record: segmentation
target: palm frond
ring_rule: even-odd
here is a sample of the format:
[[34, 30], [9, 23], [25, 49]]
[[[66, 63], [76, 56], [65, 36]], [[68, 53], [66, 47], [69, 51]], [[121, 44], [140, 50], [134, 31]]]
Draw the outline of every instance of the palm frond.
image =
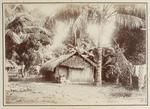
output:
[[118, 14], [114, 17], [116, 17], [116, 23], [118, 27], [126, 27], [130, 29], [136, 28], [140, 28], [145, 27], [145, 21], [142, 19], [138, 17], [132, 15], [124, 14]]
[[87, 23], [87, 21], [88, 13], [85, 9], [75, 21], [73, 24], [73, 31], [76, 31], [77, 29], [82, 30], [85, 26]]
[[52, 33], [45, 28], [44, 28], [40, 26], [26, 26], [25, 28], [24, 26], [24, 31], [27, 33], [39, 33], [37, 32], [42, 33], [50, 37], [54, 36], [53, 35], [53, 33]]
[[62, 20], [62, 21], [67, 20], [71, 19], [69, 18], [76, 19], [80, 14], [80, 7], [82, 6], [78, 5], [68, 5], [64, 7], [55, 14], [55, 19]]
[[[12, 41], [13, 41], [14, 44], [19, 44], [22, 43], [22, 41], [21, 38], [15, 33], [13, 31], [10, 30], [6, 31], [6, 36], [5, 37], [6, 37], [6, 41], [9, 41], [9, 38], [11, 38]], [[8, 39], [8, 40], [7, 40]]]
[[130, 5], [115, 5], [115, 7], [118, 13], [121, 14], [126, 14], [135, 16], [140, 18], [145, 19], [146, 13], [146, 5], [144, 4], [134, 4]]
[[14, 16], [13, 15], [13, 19], [12, 17], [10, 23], [9, 21], [6, 28], [9, 29], [14, 28], [14, 25], [17, 25], [19, 23], [23, 25], [23, 23], [30, 22], [30, 24], [33, 19], [34, 18], [30, 15], [25, 13], [22, 13], [18, 14]]

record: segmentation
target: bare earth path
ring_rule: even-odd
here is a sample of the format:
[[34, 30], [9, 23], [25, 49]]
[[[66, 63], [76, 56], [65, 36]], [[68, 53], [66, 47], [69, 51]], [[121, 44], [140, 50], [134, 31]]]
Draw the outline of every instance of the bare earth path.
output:
[[6, 89], [6, 104], [20, 104], [18, 105], [25, 104], [32, 104], [37, 105], [35, 104], [41, 105], [39, 104], [52, 105], [118, 105], [118, 104], [122, 105], [126, 105], [131, 104], [131, 105], [136, 104], [146, 104], [146, 93], [144, 90], [143, 92], [128, 90], [124, 88], [116, 86], [117, 85], [103, 85], [102, 87], [98, 87], [91, 85], [71, 85], [59, 84], [47, 82], [40, 82], [28, 81], [30, 82], [24, 81], [17, 81], [15, 82], [9, 82], [8, 87], [8, 89]]

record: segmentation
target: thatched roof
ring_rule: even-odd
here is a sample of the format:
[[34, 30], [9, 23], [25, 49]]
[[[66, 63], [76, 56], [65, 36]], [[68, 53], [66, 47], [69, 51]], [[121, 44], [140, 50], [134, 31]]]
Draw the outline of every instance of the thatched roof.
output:
[[76, 54], [77, 54], [91, 65], [95, 67], [96, 67], [96, 64], [94, 62], [80, 54], [79, 52], [74, 52], [72, 53], [67, 55], [63, 55], [57, 58], [51, 59], [51, 60], [47, 62], [41, 67], [40, 72], [41, 73], [49, 71], [52, 71], [53, 72], [55, 68], [63, 62], [71, 57]]
[[14, 62], [10, 60], [6, 60], [5, 63], [5, 67], [8, 68], [16, 68], [17, 66], [18, 65]]

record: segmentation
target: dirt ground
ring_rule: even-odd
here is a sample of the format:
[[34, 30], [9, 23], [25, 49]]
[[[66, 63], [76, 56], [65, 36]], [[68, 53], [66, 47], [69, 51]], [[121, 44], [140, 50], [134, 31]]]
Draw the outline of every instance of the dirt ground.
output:
[[6, 96], [5, 95], [6, 103], [7, 104], [11, 104], [16, 105], [21, 104], [26, 105], [24, 104], [33, 105], [82, 105], [127, 105], [132, 104], [130, 105], [137, 104], [146, 104], [146, 92], [144, 89], [143, 91], [131, 90], [126, 89], [120, 86], [115, 85], [105, 84], [101, 87], [97, 87], [93, 85], [85, 85], [65, 84], [61, 84], [53, 83], [45, 81], [39, 81], [41, 80], [35, 81], [23, 80], [21, 81], [16, 81], [10, 82], [8, 83], [8, 87], [5, 92]]

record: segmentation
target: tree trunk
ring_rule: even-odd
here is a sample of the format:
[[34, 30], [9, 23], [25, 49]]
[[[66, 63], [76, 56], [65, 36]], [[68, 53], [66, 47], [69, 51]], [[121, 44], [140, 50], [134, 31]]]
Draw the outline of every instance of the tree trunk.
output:
[[98, 47], [98, 56], [97, 65], [96, 76], [95, 80], [96, 78], [95, 82], [96, 87], [97, 86], [101, 86], [102, 84], [102, 48], [100, 47]]
[[99, 26], [100, 24], [100, 29], [99, 33], [102, 34], [98, 37], [98, 44], [97, 51], [98, 55], [97, 66], [96, 74], [95, 83], [96, 86], [101, 86], [102, 84], [102, 51], [101, 42], [101, 38], [102, 36], [101, 35], [103, 35], [103, 26], [104, 26], [102, 22], [100, 22]]

